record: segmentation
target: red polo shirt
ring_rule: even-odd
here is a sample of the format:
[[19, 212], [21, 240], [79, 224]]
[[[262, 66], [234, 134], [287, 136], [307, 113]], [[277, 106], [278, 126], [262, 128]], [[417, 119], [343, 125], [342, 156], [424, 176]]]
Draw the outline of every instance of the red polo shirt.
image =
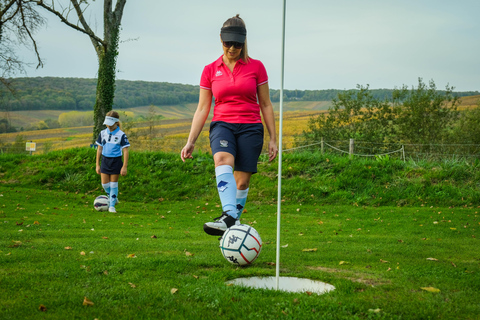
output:
[[262, 62], [251, 58], [247, 64], [242, 59], [238, 60], [232, 73], [224, 63], [221, 55], [219, 59], [205, 67], [201, 76], [200, 87], [204, 89], [211, 90], [215, 100], [214, 113], [212, 121], [222, 121], [230, 123], [261, 123], [260, 107], [257, 100], [257, 87], [268, 82], [268, 78], [266, 70]]

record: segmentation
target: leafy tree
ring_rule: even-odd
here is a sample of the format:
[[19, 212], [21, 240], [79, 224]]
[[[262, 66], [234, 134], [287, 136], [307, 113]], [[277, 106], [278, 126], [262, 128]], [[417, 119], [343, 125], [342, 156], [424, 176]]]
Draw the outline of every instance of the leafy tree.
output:
[[49, 118], [44, 121], [50, 130], [51, 129], [60, 128], [60, 125], [57, 119], [51, 119]]
[[[103, 121], [105, 116], [112, 108], [114, 100], [115, 88], [116, 60], [117, 60], [120, 34], [120, 27], [126, 0], [117, 0], [114, 7], [112, 0], [104, 0], [103, 5], [103, 39], [95, 34], [86, 20], [84, 14], [89, 4], [89, 0], [68, 0], [68, 7], [58, 3], [53, 0], [47, 1], [39, 0], [41, 1], [34, 0], [38, 5], [60, 18], [60, 20], [68, 26], [87, 35], [90, 39], [96, 52], [99, 63], [95, 105], [94, 106], [94, 128], [92, 140], [95, 140], [99, 133], [103, 128]], [[69, 21], [72, 12], [76, 13], [77, 19], [76, 23]]]
[[17, 135], [15, 138], [15, 142], [10, 145], [7, 149], [9, 152], [10, 153], [19, 154], [26, 153], [26, 140], [23, 135]]
[[93, 113], [92, 111], [83, 112], [77, 111], [73, 111], [69, 112], [60, 114], [58, 118], [58, 122], [61, 127], [68, 127], [87, 126], [92, 125]]
[[373, 96], [368, 86], [364, 87], [359, 85], [356, 90], [351, 90], [339, 93], [332, 101], [333, 103], [328, 112], [319, 115], [310, 119], [308, 127], [309, 131], [304, 132], [304, 136], [311, 142], [320, 140], [323, 137], [330, 140], [347, 140], [351, 138], [358, 139], [365, 141], [383, 141], [395, 134], [392, 124], [394, 117], [391, 101], [378, 99]]
[[0, 119], [0, 134], [3, 133], [16, 132], [16, 131], [15, 127], [12, 127], [10, 122], [8, 119], [4, 118], [2, 119]]
[[[307, 131], [303, 133], [300, 143], [307, 143], [318, 142], [322, 137], [328, 140], [347, 140], [352, 138], [366, 142], [384, 143], [397, 142], [416, 144], [427, 144], [451, 142], [454, 137], [451, 130], [458, 117], [458, 97], [453, 95], [453, 87], [447, 87], [445, 91], [437, 91], [434, 81], [430, 81], [428, 85], [419, 79], [418, 87], [410, 90], [404, 86], [400, 89], [395, 89], [390, 98], [381, 99], [374, 96], [367, 87], [357, 86], [357, 90], [346, 91], [338, 94], [328, 112], [310, 119]], [[470, 117], [472, 125], [478, 120], [477, 115]]]
[[405, 86], [399, 89], [394, 92], [394, 97], [402, 102], [402, 106], [395, 109], [396, 113], [396, 120], [395, 122], [398, 127], [399, 134], [404, 141], [412, 143], [425, 144], [444, 142], [450, 141], [450, 129], [458, 118], [458, 113], [457, 109], [459, 101], [457, 97], [453, 95], [453, 87], [447, 86], [445, 92], [438, 92], [435, 84], [433, 80], [426, 84], [419, 78], [417, 87], [410, 90]]
[[458, 139], [464, 143], [476, 144], [480, 144], [480, 101], [479, 101], [476, 108], [466, 110], [460, 113], [458, 124], [455, 128], [454, 134]]

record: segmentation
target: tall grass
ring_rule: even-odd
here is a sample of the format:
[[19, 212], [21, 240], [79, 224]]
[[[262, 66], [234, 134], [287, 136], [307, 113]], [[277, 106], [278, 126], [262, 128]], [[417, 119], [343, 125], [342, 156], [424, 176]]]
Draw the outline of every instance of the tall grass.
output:
[[[480, 162], [476, 160], [405, 161], [389, 158], [355, 158], [305, 151], [306, 152], [284, 153], [282, 171], [282, 200], [292, 203], [329, 204], [337, 204], [361, 206], [414, 206], [427, 205], [458, 206], [476, 206], [480, 197]], [[216, 197], [214, 165], [211, 155], [205, 152], [197, 152], [194, 158], [183, 163], [177, 153], [151, 152], [132, 152], [130, 156], [128, 175], [120, 178], [121, 198], [137, 201], [155, 201], [159, 199], [182, 200], [190, 198]], [[99, 177], [95, 172], [95, 161], [96, 151], [88, 148], [74, 148], [36, 156], [20, 155], [0, 155], [0, 182], [5, 185], [36, 188], [40, 185], [48, 189], [82, 193], [90, 193], [101, 192]], [[268, 162], [265, 156], [260, 157], [259, 172], [253, 176], [248, 201], [274, 202], [277, 195], [276, 187], [278, 179], [278, 161]]]

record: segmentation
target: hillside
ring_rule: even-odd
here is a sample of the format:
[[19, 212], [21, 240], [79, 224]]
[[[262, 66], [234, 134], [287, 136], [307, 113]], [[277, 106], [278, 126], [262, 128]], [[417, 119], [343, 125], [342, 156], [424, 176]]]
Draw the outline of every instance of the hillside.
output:
[[[16, 78], [11, 81], [16, 93], [12, 95], [6, 88], [0, 87], [0, 95], [3, 99], [0, 105], [0, 110], [5, 111], [40, 110], [92, 110], [95, 102], [96, 79], [38, 77], [34, 78]], [[125, 109], [142, 106], [185, 106], [198, 101], [199, 87], [192, 85], [157, 82], [135, 81], [117, 80], [114, 104], [114, 109]], [[284, 102], [301, 102], [330, 101], [345, 90], [328, 89], [326, 90], [284, 90]], [[375, 98], [384, 99], [392, 96], [393, 89], [371, 89], [370, 91]], [[273, 102], [278, 102], [280, 97], [280, 91], [271, 87], [270, 95]], [[477, 90], [476, 92], [454, 92], [458, 96], [468, 96], [480, 94]]]
[[[47, 120], [57, 120], [62, 113], [69, 112], [73, 110], [65, 110], [26, 110], [5, 112], [0, 110], [0, 119], [6, 118], [10, 121], [11, 125], [19, 130], [24, 129], [35, 123]], [[187, 103], [189, 104], [157, 106], [153, 107], [155, 114], [163, 116], [166, 120], [179, 119], [191, 119], [197, 107], [197, 103]], [[318, 111], [327, 110], [331, 103], [328, 101], [288, 101], [284, 103], [284, 111]], [[131, 108], [117, 109], [125, 112], [130, 111], [137, 117], [141, 117], [146, 118], [150, 111], [150, 106], [140, 106]], [[273, 102], [276, 111], [279, 111], [279, 102]]]
[[[196, 104], [192, 103], [182, 106], [171, 106], [153, 107], [155, 114], [163, 116], [163, 119], [151, 122], [145, 121], [137, 121], [130, 125], [127, 120], [122, 119], [123, 124], [127, 127], [127, 131], [137, 150], [148, 150], [153, 149], [175, 152], [181, 149], [187, 138]], [[75, 147], [88, 146], [92, 140], [92, 126], [66, 128], [26, 131], [0, 134], [0, 143], [14, 143], [17, 136], [21, 135], [25, 141], [33, 141], [37, 143], [37, 151], [42, 154], [46, 148], [53, 150]], [[286, 101], [284, 105], [283, 128], [283, 142], [286, 149], [292, 148], [295, 143], [295, 137], [308, 128], [308, 124], [311, 117], [327, 110], [332, 102], [322, 101], [311, 102], [305, 101]], [[61, 114], [69, 110], [37, 110], [35, 111], [18, 111], [6, 113], [0, 112], [0, 117], [8, 116], [14, 126], [20, 128], [25, 127], [30, 123], [34, 123], [48, 119], [56, 119]], [[462, 97], [459, 109], [476, 108], [480, 100], [480, 95], [475, 96]], [[135, 117], [147, 118], [152, 108], [145, 106], [144, 107], [130, 108], [124, 110], [133, 113]], [[197, 149], [207, 152], [209, 151], [208, 145], [207, 130], [205, 129], [197, 145]], [[279, 124], [278, 118], [279, 103], [274, 103], [277, 118], [277, 127]], [[156, 138], [148, 143], [146, 137], [152, 135], [152, 130]]]

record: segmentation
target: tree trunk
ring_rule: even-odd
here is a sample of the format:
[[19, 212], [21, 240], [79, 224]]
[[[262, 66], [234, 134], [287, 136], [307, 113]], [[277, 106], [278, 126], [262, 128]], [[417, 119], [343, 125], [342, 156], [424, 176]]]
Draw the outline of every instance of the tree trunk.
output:
[[112, 11], [112, 0], [104, 0], [104, 40], [100, 45], [93, 37], [91, 39], [97, 53], [99, 65], [95, 106], [94, 107], [94, 120], [93, 141], [96, 140], [100, 132], [104, 127], [103, 123], [106, 114], [112, 110], [115, 91], [116, 63], [118, 52], [120, 25], [124, 6], [127, 0], [118, 0], [114, 11]]
[[118, 43], [120, 24], [105, 29], [105, 45], [99, 50], [97, 50], [99, 65], [96, 95], [96, 100], [94, 108], [94, 120], [93, 141], [96, 140], [100, 132], [104, 127], [103, 123], [106, 114], [112, 110], [115, 91], [116, 60], [118, 55]]

